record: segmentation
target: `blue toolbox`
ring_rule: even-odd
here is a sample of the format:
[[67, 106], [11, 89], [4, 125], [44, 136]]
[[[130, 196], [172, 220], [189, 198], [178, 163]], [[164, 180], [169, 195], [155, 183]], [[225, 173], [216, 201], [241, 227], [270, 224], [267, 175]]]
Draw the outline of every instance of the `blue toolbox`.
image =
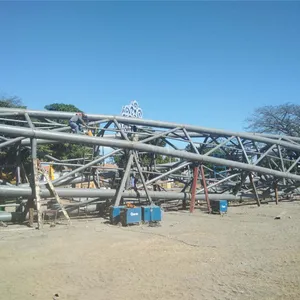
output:
[[142, 220], [147, 223], [148, 222], [157, 222], [161, 221], [162, 217], [162, 215], [161, 210], [159, 206], [151, 205], [153, 206], [143, 206], [142, 209]]
[[125, 207], [123, 206], [111, 206], [110, 209], [110, 220], [111, 224], [117, 224], [121, 221], [120, 217], [121, 209]]
[[121, 209], [120, 218], [120, 220], [123, 226], [126, 226], [132, 224], [139, 224], [142, 220], [142, 211], [140, 207], [131, 208], [127, 208], [125, 207]]
[[214, 213], [222, 214], [227, 213], [228, 204], [227, 200], [210, 200], [211, 208], [211, 212]]

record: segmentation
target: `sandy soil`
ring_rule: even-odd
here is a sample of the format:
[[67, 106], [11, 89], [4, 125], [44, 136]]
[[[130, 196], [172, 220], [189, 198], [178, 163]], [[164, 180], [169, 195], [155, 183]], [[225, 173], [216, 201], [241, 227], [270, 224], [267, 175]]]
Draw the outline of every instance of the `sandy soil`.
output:
[[[16, 225], [0, 229], [0, 299], [37, 299], [41, 300], [52, 299], [92, 300], [107, 299], [146, 299], [217, 299], [300, 299], [300, 203], [291, 203], [269, 204], [258, 208], [253, 206], [231, 207], [227, 216], [208, 215], [198, 211], [192, 215], [186, 212], [165, 213], [161, 227], [135, 226], [123, 228], [106, 225], [102, 219], [82, 220], [75, 220], [71, 227], [61, 225], [51, 228], [47, 224], [43, 231], [20, 228]], [[273, 218], [279, 214], [283, 217], [277, 221]]]

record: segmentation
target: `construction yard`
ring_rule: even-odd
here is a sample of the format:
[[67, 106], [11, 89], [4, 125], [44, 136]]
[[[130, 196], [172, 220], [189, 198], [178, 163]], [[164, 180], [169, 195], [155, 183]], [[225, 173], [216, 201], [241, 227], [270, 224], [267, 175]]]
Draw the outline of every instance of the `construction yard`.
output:
[[102, 218], [74, 219], [70, 227], [62, 224], [51, 227], [45, 224], [43, 230], [36, 230], [16, 225], [0, 228], [0, 258], [1, 264], [0, 281], [1, 299], [9, 300], [50, 299], [72, 300], [111, 299], [152, 299], [206, 299], [210, 300], [233, 299], [300, 299], [300, 218], [300, 202], [282, 202], [278, 205], [272, 204], [263, 205], [259, 208], [253, 205], [230, 207], [227, 216], [209, 215], [198, 210], [193, 214], [186, 212], [166, 212], [160, 227], [138, 226], [120, 227], [107, 224]]

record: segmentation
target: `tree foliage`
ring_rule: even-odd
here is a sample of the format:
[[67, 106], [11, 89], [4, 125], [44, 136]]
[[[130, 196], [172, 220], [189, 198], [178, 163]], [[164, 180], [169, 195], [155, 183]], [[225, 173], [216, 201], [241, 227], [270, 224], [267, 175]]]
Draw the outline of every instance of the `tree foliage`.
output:
[[[15, 147], [12, 147], [8, 148], [1, 148], [0, 151], [0, 165], [2, 168], [7, 173], [11, 172], [12, 176], [13, 177], [14, 177], [14, 173], [16, 161], [16, 149]], [[22, 101], [19, 97], [15, 96], [8, 96], [10, 97], [1, 96], [0, 99], [0, 107], [9, 108], [25, 108], [27, 107], [23, 105]], [[22, 162], [23, 160], [23, 164], [26, 168], [26, 164], [28, 161], [29, 153], [28, 149], [22, 149], [21, 154], [20, 153]], [[11, 125], [11, 121], [9, 124]]]
[[[61, 160], [67, 159], [78, 158], [83, 156], [87, 148], [82, 145], [73, 144], [65, 143], [58, 143], [56, 144], [42, 144], [38, 145], [38, 157], [43, 160], [46, 160], [45, 154], [49, 154], [54, 157]], [[0, 164], [6, 173], [10, 173], [14, 175], [15, 170], [16, 166], [16, 147], [11, 147], [9, 148], [0, 149]], [[23, 104], [21, 99], [16, 96], [6, 97], [2, 96], [0, 99], [0, 107], [11, 108], [27, 108]], [[45, 105], [45, 109], [53, 111], [80, 112], [81, 110], [72, 104], [54, 103], [46, 106]], [[31, 169], [30, 164], [31, 160], [30, 155], [30, 149], [26, 148], [22, 148], [21, 153], [21, 160], [25, 169], [27, 174], [29, 174]], [[61, 123], [67, 124], [69, 120], [61, 121]], [[17, 122], [16, 125], [21, 126]], [[11, 121], [9, 124], [11, 125]]]
[[[55, 144], [41, 145], [39, 147], [39, 153], [45, 155], [45, 154], [49, 154], [54, 157], [60, 160], [72, 159], [81, 157], [83, 156], [86, 149], [83, 145], [72, 144], [68, 143], [59, 143]], [[81, 110], [72, 104], [56, 103], [52, 103], [54, 104], [47, 105], [46, 104], [45, 109], [52, 111], [78, 112], [81, 112]], [[68, 123], [67, 119], [66, 121], [61, 122], [66, 124]]]
[[282, 105], [274, 106], [265, 106], [255, 109], [254, 114], [246, 120], [248, 124], [247, 129], [255, 132], [277, 134], [282, 134], [292, 136], [300, 136], [300, 105], [288, 103]]
[[81, 110], [72, 104], [56, 103], [52, 103], [54, 104], [46, 105], [45, 108], [47, 110], [52, 111], [56, 111], [73, 112], [82, 112]]
[[15, 96], [8, 96], [10, 97], [1, 96], [0, 99], [0, 107], [9, 108], [25, 108], [27, 107], [23, 105], [22, 101], [19, 97]]

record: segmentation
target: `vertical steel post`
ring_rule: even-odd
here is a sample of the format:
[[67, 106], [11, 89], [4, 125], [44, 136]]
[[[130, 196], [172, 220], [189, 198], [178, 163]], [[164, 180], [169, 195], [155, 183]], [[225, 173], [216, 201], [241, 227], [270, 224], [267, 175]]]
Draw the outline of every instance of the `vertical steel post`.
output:
[[120, 185], [118, 189], [115, 197], [115, 201], [114, 206], [119, 206], [122, 195], [125, 188], [126, 183], [130, 173], [133, 160], [133, 155], [131, 151], [129, 153], [129, 157], [127, 163], [127, 165], [124, 172]]
[[207, 203], [208, 212], [211, 213], [211, 207], [209, 198], [208, 194], [208, 190], [207, 188], [205, 176], [204, 171], [204, 170], [202, 163], [200, 167], [201, 173], [202, 181], [205, 194], [205, 198]]
[[194, 166], [193, 171], [193, 178], [191, 194], [190, 209], [190, 213], [193, 213], [194, 211], [195, 205], [196, 193], [197, 183], [199, 171], [199, 166]]

